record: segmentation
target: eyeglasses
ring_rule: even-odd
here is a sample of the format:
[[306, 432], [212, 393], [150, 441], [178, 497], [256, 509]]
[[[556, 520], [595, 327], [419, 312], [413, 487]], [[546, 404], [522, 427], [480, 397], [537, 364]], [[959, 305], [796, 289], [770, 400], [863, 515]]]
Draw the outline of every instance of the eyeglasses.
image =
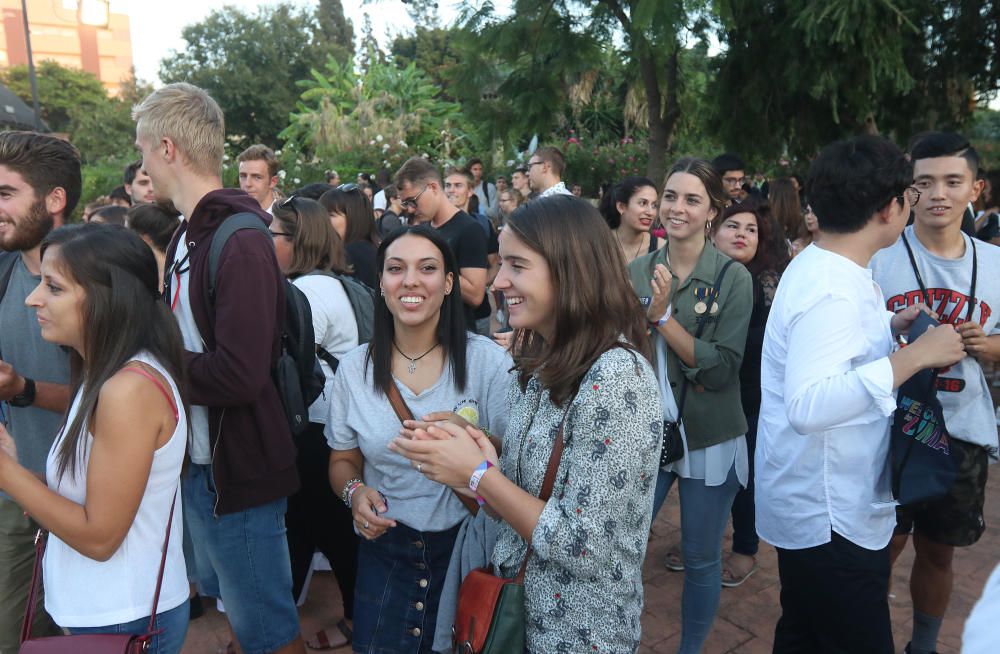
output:
[[723, 177], [722, 181], [728, 186], [741, 186], [749, 181], [749, 178], [744, 176], [739, 178], [735, 177]]
[[414, 209], [417, 207], [417, 203], [421, 195], [427, 190], [428, 186], [425, 184], [421, 191], [411, 198], [400, 199], [401, 205], [405, 208], [410, 209]]
[[284, 236], [290, 238], [294, 236], [292, 233], [283, 232], [271, 231], [271, 234], [272, 238], [279, 236]]
[[896, 198], [902, 201], [905, 196], [911, 207], [917, 204], [921, 196], [921, 192], [913, 186], [909, 186]]
[[[284, 209], [289, 209], [294, 213], [297, 225], [300, 220], [300, 215], [295, 206], [294, 201], [299, 197], [293, 194], [278, 205], [279, 208]], [[273, 235], [279, 235], [291, 237], [293, 234], [278, 232], [272, 232]]]
[[337, 191], [348, 192], [354, 191], [359, 190], [360, 186], [356, 183], [345, 183], [337, 187]]
[[545, 163], [545, 161], [536, 161], [532, 162], [528, 162], [525, 167], [529, 170], [535, 165], [541, 165]]

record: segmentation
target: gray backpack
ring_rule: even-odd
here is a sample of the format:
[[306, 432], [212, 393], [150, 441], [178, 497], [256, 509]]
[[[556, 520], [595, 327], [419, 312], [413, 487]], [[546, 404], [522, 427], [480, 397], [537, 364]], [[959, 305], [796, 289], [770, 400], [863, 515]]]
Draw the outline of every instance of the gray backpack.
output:
[[[330, 271], [317, 270], [307, 274], [312, 275], [321, 275], [333, 278], [341, 282], [352, 308], [357, 326], [359, 344], [365, 344], [371, 341], [373, 334], [374, 300], [374, 292], [365, 285], [349, 277]], [[328, 364], [335, 374], [339, 365], [339, 360], [330, 353], [321, 347], [317, 347], [317, 356]]]

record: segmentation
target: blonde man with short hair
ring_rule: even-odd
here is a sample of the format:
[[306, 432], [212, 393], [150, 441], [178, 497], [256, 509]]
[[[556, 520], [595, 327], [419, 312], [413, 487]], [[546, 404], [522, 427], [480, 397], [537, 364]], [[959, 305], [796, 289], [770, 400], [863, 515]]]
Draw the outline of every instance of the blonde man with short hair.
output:
[[279, 198], [276, 189], [278, 183], [280, 164], [273, 150], [262, 143], [250, 146], [238, 155], [237, 159], [240, 188], [257, 200], [263, 210], [270, 212], [273, 203]]
[[[194, 547], [197, 578], [206, 595], [223, 599], [234, 637], [244, 653], [304, 653], [296, 609], [292, 596], [292, 578], [284, 525], [286, 498], [299, 488], [295, 448], [279, 395], [270, 375], [279, 349], [284, 302], [284, 279], [278, 267], [268, 225], [271, 219], [256, 200], [240, 190], [223, 188], [220, 174], [225, 134], [223, 112], [205, 90], [181, 83], [168, 85], [152, 93], [132, 111], [144, 168], [152, 179], [157, 200], [170, 201], [185, 216], [166, 253], [165, 297], [169, 298], [184, 339], [191, 406], [189, 452], [191, 463], [181, 479], [186, 522]], [[223, 223], [236, 214], [257, 216], [260, 229], [243, 228], [231, 235], [218, 261], [215, 294], [210, 296], [207, 286], [210, 244]]]

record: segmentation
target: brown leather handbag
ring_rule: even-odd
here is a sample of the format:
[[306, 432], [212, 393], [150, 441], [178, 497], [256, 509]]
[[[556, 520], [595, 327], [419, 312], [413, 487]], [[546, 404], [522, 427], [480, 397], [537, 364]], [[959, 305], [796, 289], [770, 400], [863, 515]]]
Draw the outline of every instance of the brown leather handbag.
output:
[[39, 585], [46, 537], [40, 529], [35, 539], [36, 555], [24, 621], [21, 632], [19, 654], [142, 654], [147, 651], [152, 638], [160, 632], [156, 628], [156, 615], [167, 553], [176, 499], [176, 490], [169, 514], [159, 569], [154, 593], [150, 618], [146, 632], [140, 635], [128, 634], [83, 634], [36, 638], [31, 638], [31, 627], [35, 614], [35, 604]]
[[[394, 381], [391, 381], [389, 385], [388, 398], [389, 402], [401, 423], [406, 420], [415, 420], [412, 412], [407, 405]], [[455, 495], [473, 516], [477, 515], [479, 508], [478, 503], [471, 498], [461, 494], [452, 489]]]
[[[531, 548], [530, 543], [515, 578], [511, 579], [498, 577], [491, 566], [474, 570], [467, 574], [460, 587], [455, 622], [453, 628], [453, 654], [520, 654], [525, 651], [526, 634], [525, 623], [524, 579]], [[564, 446], [563, 429], [569, 409], [568, 405], [551, 452], [538, 498], [545, 502], [550, 498]]]

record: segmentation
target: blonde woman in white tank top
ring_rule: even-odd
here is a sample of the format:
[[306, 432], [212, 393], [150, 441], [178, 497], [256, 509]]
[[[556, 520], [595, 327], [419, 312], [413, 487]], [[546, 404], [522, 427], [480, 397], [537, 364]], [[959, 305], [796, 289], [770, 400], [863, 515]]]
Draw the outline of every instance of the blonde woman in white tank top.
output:
[[49, 454], [45, 482], [18, 464], [14, 441], [0, 425], [0, 487], [50, 533], [44, 563], [45, 608], [57, 624], [73, 633], [145, 633], [148, 625], [168, 518], [175, 502], [155, 625], [161, 632], [151, 640], [149, 653], [179, 654], [188, 623], [188, 592], [182, 548], [181, 500], [177, 488], [187, 437], [187, 410], [178, 387], [182, 362], [182, 338], [166, 304], [159, 299], [157, 265], [152, 252], [139, 237], [122, 228], [81, 224], [53, 231], [42, 243], [41, 284], [27, 297], [27, 304], [36, 310], [43, 338], [71, 349], [71, 406]]

